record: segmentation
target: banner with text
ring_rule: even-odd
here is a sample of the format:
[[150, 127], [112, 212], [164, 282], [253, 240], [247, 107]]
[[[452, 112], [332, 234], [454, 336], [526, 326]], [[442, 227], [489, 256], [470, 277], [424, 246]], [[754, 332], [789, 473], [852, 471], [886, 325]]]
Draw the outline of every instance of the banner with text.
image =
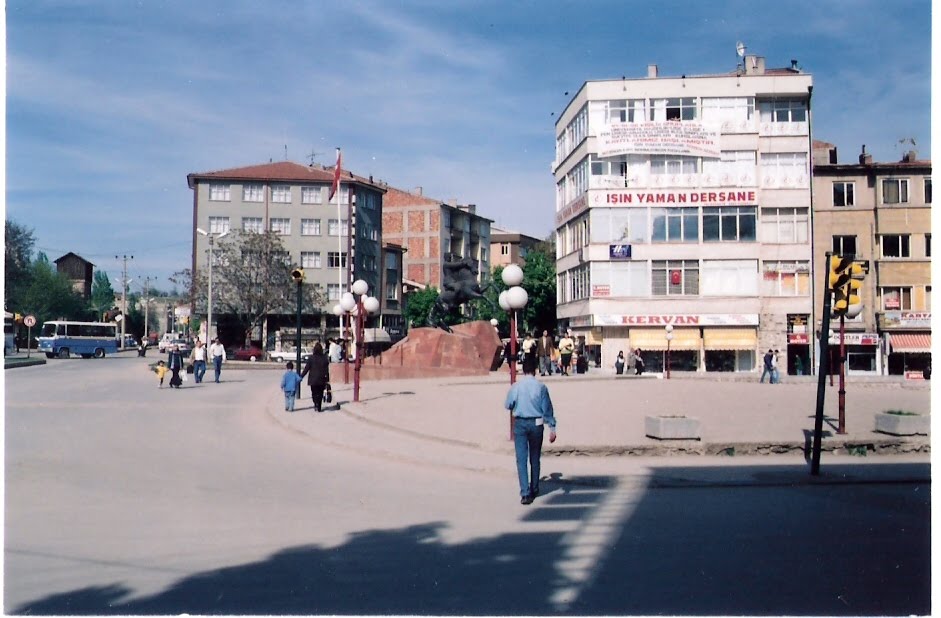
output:
[[720, 132], [718, 127], [704, 125], [699, 122], [666, 121], [662, 122], [630, 123], [611, 123], [598, 134], [598, 156], [607, 157], [629, 154], [655, 154], [697, 156], [719, 158], [721, 154], [719, 142]]

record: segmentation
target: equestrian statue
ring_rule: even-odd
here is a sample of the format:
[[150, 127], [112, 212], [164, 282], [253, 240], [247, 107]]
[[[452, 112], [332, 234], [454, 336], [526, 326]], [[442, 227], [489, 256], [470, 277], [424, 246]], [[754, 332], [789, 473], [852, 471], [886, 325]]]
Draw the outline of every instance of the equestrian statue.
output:
[[493, 302], [484, 296], [484, 292], [491, 284], [487, 283], [482, 288], [478, 282], [479, 267], [476, 259], [465, 257], [457, 260], [443, 262], [443, 279], [442, 288], [437, 299], [428, 316], [427, 325], [442, 328], [448, 332], [452, 332], [451, 328], [445, 323], [445, 317], [454, 309], [473, 299], [483, 299], [493, 308]]

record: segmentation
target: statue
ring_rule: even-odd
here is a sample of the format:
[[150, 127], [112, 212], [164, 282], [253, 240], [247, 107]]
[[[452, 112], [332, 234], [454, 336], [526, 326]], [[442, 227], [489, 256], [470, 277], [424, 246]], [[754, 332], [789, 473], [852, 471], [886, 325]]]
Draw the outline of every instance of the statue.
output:
[[481, 298], [493, 307], [493, 303], [483, 295], [484, 291], [489, 287], [489, 283], [481, 287], [477, 279], [479, 273], [478, 262], [474, 259], [467, 256], [458, 260], [444, 262], [442, 266], [444, 271], [441, 291], [434, 305], [429, 313], [427, 324], [441, 328], [448, 332], [452, 332], [450, 328], [444, 321], [444, 317], [452, 310], [472, 299]]

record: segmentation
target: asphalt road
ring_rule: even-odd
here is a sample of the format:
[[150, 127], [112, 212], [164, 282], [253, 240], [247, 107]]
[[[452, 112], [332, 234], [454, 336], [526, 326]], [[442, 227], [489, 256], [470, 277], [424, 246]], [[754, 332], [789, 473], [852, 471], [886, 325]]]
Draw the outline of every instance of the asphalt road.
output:
[[225, 370], [222, 382], [159, 390], [145, 359], [126, 356], [94, 360], [51, 360], [47, 365], [6, 371], [4, 613], [57, 614], [598, 614], [901, 615], [930, 613], [930, 486], [927, 465], [883, 457], [854, 466], [899, 466], [894, 482], [810, 483], [803, 465], [769, 467], [769, 461], [740, 461], [721, 466], [713, 459], [625, 460], [620, 464], [544, 459], [544, 494], [530, 507], [519, 505], [511, 459], [496, 461], [492, 469], [474, 472], [447, 465], [451, 446], [429, 443], [413, 458], [386, 457], [374, 448], [356, 449], [357, 442], [411, 440], [392, 431], [385, 437], [338, 411], [321, 414], [323, 436], [309, 436], [273, 419], [267, 410], [278, 403], [278, 372]]

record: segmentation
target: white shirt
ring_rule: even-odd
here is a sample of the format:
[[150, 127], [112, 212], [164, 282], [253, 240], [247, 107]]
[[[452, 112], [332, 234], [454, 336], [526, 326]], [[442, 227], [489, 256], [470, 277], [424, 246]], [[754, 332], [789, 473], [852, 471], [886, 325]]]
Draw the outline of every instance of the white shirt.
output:
[[206, 355], [206, 346], [198, 346], [193, 349], [193, 353], [192, 353], [194, 361], [203, 361], [207, 360]]
[[215, 343], [210, 346], [210, 352], [213, 357], [221, 356], [224, 361], [226, 357], [224, 346], [220, 343]]

